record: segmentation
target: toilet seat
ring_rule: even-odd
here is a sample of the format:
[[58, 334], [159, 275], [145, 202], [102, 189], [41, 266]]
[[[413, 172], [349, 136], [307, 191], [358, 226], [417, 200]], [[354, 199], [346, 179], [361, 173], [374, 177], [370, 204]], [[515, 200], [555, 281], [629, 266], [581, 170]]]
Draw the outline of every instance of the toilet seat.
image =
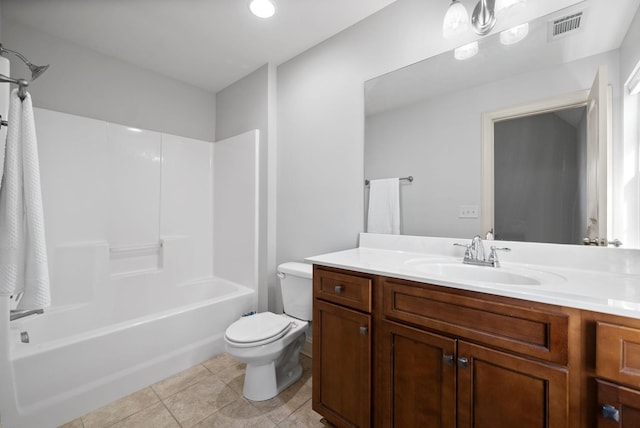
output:
[[286, 335], [295, 324], [291, 319], [269, 312], [264, 312], [240, 318], [228, 327], [225, 333], [225, 337], [227, 341], [238, 347], [254, 347], [270, 343]]

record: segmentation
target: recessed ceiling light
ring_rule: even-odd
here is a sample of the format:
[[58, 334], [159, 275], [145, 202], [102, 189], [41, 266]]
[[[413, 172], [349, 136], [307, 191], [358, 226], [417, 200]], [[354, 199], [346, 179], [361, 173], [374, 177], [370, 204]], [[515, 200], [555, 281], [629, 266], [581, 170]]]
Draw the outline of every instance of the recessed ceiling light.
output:
[[249, 5], [251, 12], [256, 16], [262, 18], [268, 18], [273, 16], [275, 12], [275, 6], [272, 1], [268, 0], [252, 0]]

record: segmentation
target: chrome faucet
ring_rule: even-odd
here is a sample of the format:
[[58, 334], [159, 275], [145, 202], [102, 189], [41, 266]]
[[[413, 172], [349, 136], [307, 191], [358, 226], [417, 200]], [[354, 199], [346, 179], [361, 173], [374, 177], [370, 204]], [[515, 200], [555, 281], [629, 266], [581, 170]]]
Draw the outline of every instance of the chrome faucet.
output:
[[481, 266], [500, 267], [500, 263], [497, 255], [497, 251], [511, 251], [511, 248], [499, 248], [495, 246], [490, 247], [491, 251], [488, 257], [485, 258], [485, 253], [483, 241], [479, 235], [477, 235], [472, 238], [471, 244], [464, 244], [454, 243], [455, 246], [462, 246], [466, 248], [463, 260], [463, 263]]
[[479, 235], [475, 235], [471, 241], [470, 252], [471, 260], [480, 261], [485, 261], [484, 246], [483, 241]]

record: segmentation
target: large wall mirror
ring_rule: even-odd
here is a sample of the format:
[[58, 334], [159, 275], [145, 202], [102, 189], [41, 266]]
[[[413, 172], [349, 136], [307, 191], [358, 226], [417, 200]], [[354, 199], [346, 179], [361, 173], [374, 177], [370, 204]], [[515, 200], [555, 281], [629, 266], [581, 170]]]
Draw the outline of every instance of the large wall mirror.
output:
[[[480, 39], [478, 55], [466, 60], [456, 60], [452, 52], [447, 52], [365, 82], [365, 138], [364, 167], [365, 179], [413, 176], [413, 182], [400, 181], [401, 229], [402, 234], [469, 238], [493, 229], [497, 239], [578, 244], [586, 237], [611, 239], [612, 200], [616, 191], [611, 172], [612, 148], [622, 144], [623, 78], [620, 74], [620, 45], [634, 19], [640, 0], [626, 0], [612, 12], [606, 0], [590, 0], [530, 22], [528, 37], [516, 44], [503, 46], [497, 34]], [[553, 36], [554, 21], [580, 18], [578, 29]], [[598, 105], [588, 95], [594, 87]], [[605, 9], [609, 19], [598, 21]]]

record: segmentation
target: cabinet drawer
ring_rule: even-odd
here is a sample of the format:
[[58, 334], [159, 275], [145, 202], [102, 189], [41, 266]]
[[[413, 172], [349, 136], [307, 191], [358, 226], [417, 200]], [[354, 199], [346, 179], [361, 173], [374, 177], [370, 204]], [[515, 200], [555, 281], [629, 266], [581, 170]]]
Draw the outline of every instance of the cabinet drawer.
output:
[[596, 371], [598, 376], [634, 386], [640, 387], [640, 329], [633, 328], [612, 324], [602, 322], [598, 322], [596, 333]]
[[366, 276], [362, 276], [330, 270], [316, 266], [314, 266], [313, 282], [314, 292], [314, 297], [366, 312], [371, 312], [371, 301], [372, 279]]
[[437, 286], [390, 278], [384, 278], [383, 283], [383, 312], [385, 317], [402, 321], [508, 350], [543, 360], [563, 365], [568, 364], [568, 340], [569, 316], [562, 313], [554, 313], [528, 307], [523, 307], [490, 300], [492, 296], [482, 295], [476, 298], [468, 295], [461, 295]]

